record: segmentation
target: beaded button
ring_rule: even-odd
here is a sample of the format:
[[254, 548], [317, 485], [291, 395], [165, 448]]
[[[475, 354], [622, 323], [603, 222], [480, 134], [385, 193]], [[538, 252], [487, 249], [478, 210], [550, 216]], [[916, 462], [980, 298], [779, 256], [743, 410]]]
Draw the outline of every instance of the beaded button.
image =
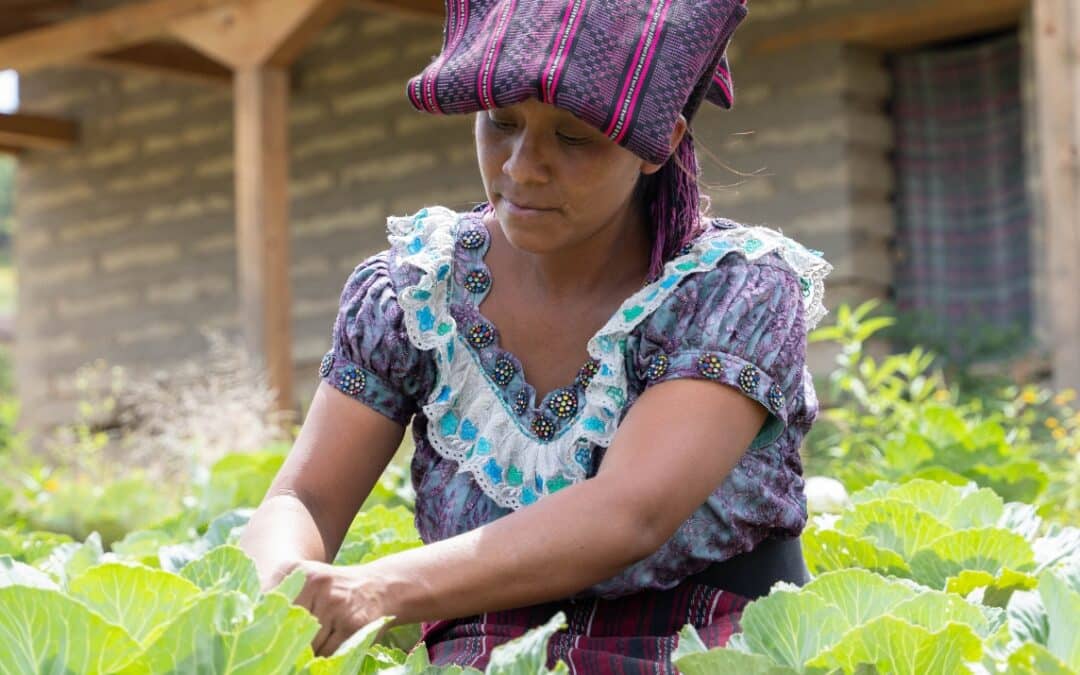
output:
[[564, 389], [558, 392], [551, 397], [548, 402], [548, 409], [559, 418], [563, 419], [571, 417], [577, 412], [578, 406], [577, 396], [572, 392]]
[[760, 374], [755, 367], [748, 365], [743, 368], [739, 375], [738, 382], [743, 391], [747, 393], [754, 393], [760, 381]]
[[521, 415], [527, 410], [529, 402], [527, 392], [523, 389], [516, 394], [513, 407], [516, 414]]
[[487, 238], [486, 230], [478, 229], [470, 229], [463, 233], [461, 237], [461, 243], [463, 247], [470, 250], [474, 250], [480, 248], [485, 242]]
[[778, 411], [782, 409], [784, 405], [784, 396], [778, 384], [773, 382], [767, 394], [767, 399], [769, 404], [773, 409]]
[[467, 334], [467, 338], [470, 344], [478, 349], [487, 347], [494, 341], [495, 337], [494, 329], [489, 325], [485, 323], [476, 323], [469, 327]]
[[707, 353], [701, 355], [698, 360], [698, 369], [701, 375], [707, 378], [716, 380], [721, 378], [723, 374], [723, 365], [721, 359], [715, 354]]
[[665, 354], [658, 354], [652, 358], [645, 375], [646, 379], [653, 381], [663, 376], [667, 372], [669, 365], [669, 357]]
[[328, 351], [324, 356], [321, 361], [319, 369], [319, 375], [324, 378], [329, 375], [332, 369], [334, 357], [332, 351]]
[[516, 368], [513, 362], [505, 356], [501, 356], [496, 360], [492, 374], [494, 380], [499, 386], [504, 386], [511, 381], [516, 371]]
[[339, 371], [338, 378], [338, 384], [340, 389], [349, 396], [357, 396], [364, 388], [366, 384], [366, 377], [364, 373], [354, 366], [350, 365]]
[[575, 379], [575, 383], [582, 387], [587, 387], [593, 378], [599, 371], [599, 361], [595, 359], [590, 359], [580, 369]]
[[537, 437], [543, 440], [548, 440], [553, 437], [555, 429], [554, 424], [549, 420], [542, 416], [536, 416], [532, 422], [532, 430]]
[[469, 272], [466, 276], [463, 285], [470, 293], [479, 294], [486, 292], [490, 286], [491, 282], [490, 275], [485, 271], [481, 269], [477, 269]]

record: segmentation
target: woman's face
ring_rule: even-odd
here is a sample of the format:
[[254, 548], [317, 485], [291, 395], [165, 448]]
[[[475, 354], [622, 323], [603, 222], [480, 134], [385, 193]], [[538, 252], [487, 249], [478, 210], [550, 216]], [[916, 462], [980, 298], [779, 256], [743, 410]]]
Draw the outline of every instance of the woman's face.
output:
[[635, 226], [640, 222], [633, 211], [632, 195], [639, 176], [659, 169], [606, 137], [595, 128], [563, 109], [541, 102], [535, 98], [509, 107], [481, 111], [477, 114], [475, 132], [479, 165], [488, 199], [506, 237], [516, 248], [538, 254], [553, 252], [584, 241], [605, 228]]

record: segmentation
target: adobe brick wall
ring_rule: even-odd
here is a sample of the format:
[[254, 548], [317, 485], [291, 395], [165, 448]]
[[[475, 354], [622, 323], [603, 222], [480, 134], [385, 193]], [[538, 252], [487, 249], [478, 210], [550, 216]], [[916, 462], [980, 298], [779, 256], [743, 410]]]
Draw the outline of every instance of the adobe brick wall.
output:
[[[69, 420], [74, 413], [74, 369], [98, 356], [138, 372], [203, 352], [202, 327], [237, 331], [233, 218], [231, 91], [148, 76], [66, 67], [35, 74], [23, 80], [24, 109], [66, 115], [81, 121], [83, 137], [76, 149], [57, 154], [32, 153], [19, 160], [16, 259], [20, 282], [15, 376], [27, 424], [31, 429]], [[889, 161], [893, 130], [884, 111], [891, 85], [881, 52], [828, 43], [744, 60], [741, 51], [759, 37], [808, 19], [901, 0], [756, 0], [731, 49], [737, 89], [736, 110], [703, 109], [695, 124], [714, 214], [775, 227], [824, 252], [835, 266], [826, 305], [884, 295], [891, 284], [894, 176]], [[342, 282], [358, 262], [384, 245], [384, 218], [436, 203], [463, 210], [483, 198], [469, 116], [442, 118], [416, 113], [406, 102], [402, 85], [440, 50], [441, 24], [351, 11], [325, 30], [296, 65], [290, 115], [293, 315], [297, 402], [306, 407], [316, 384], [315, 367], [326, 348]], [[810, 367], [824, 373], [833, 355], [814, 348]], [[86, 5], [104, 6], [116, 0], [94, 0]]]
[[[888, 299], [894, 264], [892, 241], [896, 225], [893, 203], [896, 179], [891, 154], [894, 144], [892, 123], [886, 111], [892, 85], [884, 50], [841, 44], [813, 44], [750, 59], [741, 57], [755, 42], [768, 35], [795, 30], [803, 22], [841, 17], [853, 10], [934, 4], [940, 0], [753, 0], [748, 20], [740, 27], [730, 48], [736, 85], [736, 110], [707, 118], [715, 123], [698, 132], [710, 149], [743, 177], [703, 160], [715, 181], [730, 186], [714, 194], [714, 209], [734, 219], [777, 227], [811, 247], [823, 250], [836, 268], [828, 281], [826, 304], [831, 310], [842, 302], [857, 303], [872, 297]], [[1049, 339], [1045, 265], [1041, 245], [1044, 228], [1039, 206], [1039, 151], [1031, 44], [1032, 23], [1029, 9], [1018, 28], [1022, 49], [1023, 89], [1029, 196], [1033, 207], [1032, 238], [1036, 343], [1046, 345]], [[815, 373], [828, 372], [835, 354], [822, 344], [810, 348], [809, 364]]]
[[[238, 333], [233, 210], [232, 109], [230, 89], [80, 67], [32, 74], [22, 82], [23, 109], [65, 115], [81, 121], [82, 139], [75, 149], [56, 154], [33, 152], [20, 159], [17, 182], [19, 233], [15, 243], [19, 287], [15, 373], [26, 425], [33, 429], [72, 419], [74, 411], [74, 369], [98, 357], [138, 373], [206, 350], [201, 328], [216, 328]], [[440, 51], [441, 24], [351, 12], [324, 31], [296, 65], [290, 112], [293, 317], [297, 401], [306, 407], [316, 384], [316, 364], [326, 349], [341, 287], [355, 265], [383, 245], [386, 215], [411, 213], [432, 202], [463, 210], [483, 198], [469, 117], [442, 119], [414, 112], [405, 99], [404, 82]]]

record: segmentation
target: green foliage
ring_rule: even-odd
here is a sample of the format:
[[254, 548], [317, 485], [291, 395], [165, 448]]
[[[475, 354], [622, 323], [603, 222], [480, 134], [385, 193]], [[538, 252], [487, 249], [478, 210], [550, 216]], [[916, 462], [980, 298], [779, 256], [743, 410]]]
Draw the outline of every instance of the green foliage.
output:
[[1029, 619], [1049, 626], [1040, 633], [1030, 632], [1026, 641], [1015, 640], [1017, 619], [1007, 611], [909, 581], [884, 577], [873, 572], [855, 568], [826, 572], [801, 588], [779, 583], [769, 595], [747, 605], [741, 618], [742, 631], [723, 648], [708, 650], [691, 625], [684, 628], [673, 660], [683, 673], [745, 672], [765, 675], [845, 673], [882, 673], [1035, 672], [1069, 673], [1080, 667], [1080, 643], [1075, 626], [1080, 613], [1080, 592], [1069, 572], [1060, 567], [1044, 571], [1038, 588], [1048, 609], [1037, 608]]
[[918, 346], [907, 352], [875, 358], [867, 342], [895, 323], [890, 317], [872, 316], [878, 303], [870, 301], [853, 310], [845, 305], [837, 310], [836, 324], [819, 329], [810, 335], [811, 342], [832, 341], [840, 346], [837, 363], [822, 394], [827, 403], [814, 430], [808, 435], [805, 449], [808, 473], [836, 478], [853, 491], [877, 482], [920, 477], [961, 485], [969, 481], [990, 488], [1007, 500], [1037, 503], [1043, 516], [1075, 519], [1080, 513], [1080, 418], [1068, 405], [1075, 393], [1065, 392], [1055, 395], [1032, 388], [991, 388], [971, 397], [957, 388], [950, 388], [933, 354]]
[[878, 483], [851, 496], [851, 504], [843, 513], [816, 516], [803, 534], [804, 551], [811, 573], [820, 574], [854, 567], [912, 580], [930, 588], [968, 597], [977, 590], [984, 605], [1005, 607], [1014, 592], [1035, 588], [1038, 573], [1066, 558], [1080, 558], [1080, 531], [1076, 528], [1044, 527], [1040, 518], [1022, 504], [1006, 504], [993, 491], [970, 484], [960, 487], [918, 479], [902, 484]]
[[[229, 544], [246, 521], [243, 511], [229, 511], [215, 519], [205, 533], [193, 541], [173, 541], [159, 554], [167, 569], [157, 569], [115, 552], [104, 553], [96, 535], [81, 543], [31, 534], [5, 533], [4, 546], [34, 560], [34, 566], [0, 553], [0, 673], [54, 672], [146, 674], [173, 673], [340, 675], [359, 673], [477, 673], [474, 669], [431, 667], [425, 647], [409, 643], [410, 653], [375, 641], [390, 619], [382, 618], [357, 631], [330, 657], [315, 657], [310, 646], [319, 624], [306, 610], [291, 604], [303, 586], [303, 573], [293, 574], [272, 591], [261, 593], [254, 563], [243, 551]], [[566, 624], [561, 613], [546, 624], [494, 650], [487, 672], [506, 675], [567, 672], [564, 664], [551, 671], [546, 669], [548, 640]], [[366, 546], [365, 558], [379, 557], [378, 550], [401, 537], [411, 542], [416, 538], [409, 510], [379, 506], [360, 514], [350, 529], [348, 543]], [[176, 570], [176, 564], [194, 551], [198, 555]]]
[[741, 664], [756, 673], [947, 673], [962, 672], [962, 664], [982, 659], [986, 640], [1006, 629], [1004, 613], [998, 609], [981, 607], [960, 598], [908, 582], [888, 579], [864, 570], [843, 570], [822, 575], [800, 589], [780, 584], [767, 596], [748, 605], [742, 614], [742, 638], [722, 649], [704, 650], [698, 639], [696, 647], [681, 648], [695, 643], [692, 626], [684, 629], [675, 665], [683, 667], [683, 658], [699, 672], [725, 672]]

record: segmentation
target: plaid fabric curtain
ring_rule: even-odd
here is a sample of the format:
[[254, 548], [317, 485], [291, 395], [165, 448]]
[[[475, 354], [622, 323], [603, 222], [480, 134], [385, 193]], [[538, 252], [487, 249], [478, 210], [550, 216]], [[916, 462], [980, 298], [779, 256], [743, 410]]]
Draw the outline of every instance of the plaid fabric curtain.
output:
[[894, 60], [898, 233], [898, 261], [895, 290], [903, 331], [911, 342], [930, 344], [954, 359], [964, 360], [1005, 355], [1027, 344], [1032, 318], [1032, 277], [1029, 236], [1031, 217], [1025, 182], [1019, 42], [1015, 32], [961, 44], [898, 55]]

